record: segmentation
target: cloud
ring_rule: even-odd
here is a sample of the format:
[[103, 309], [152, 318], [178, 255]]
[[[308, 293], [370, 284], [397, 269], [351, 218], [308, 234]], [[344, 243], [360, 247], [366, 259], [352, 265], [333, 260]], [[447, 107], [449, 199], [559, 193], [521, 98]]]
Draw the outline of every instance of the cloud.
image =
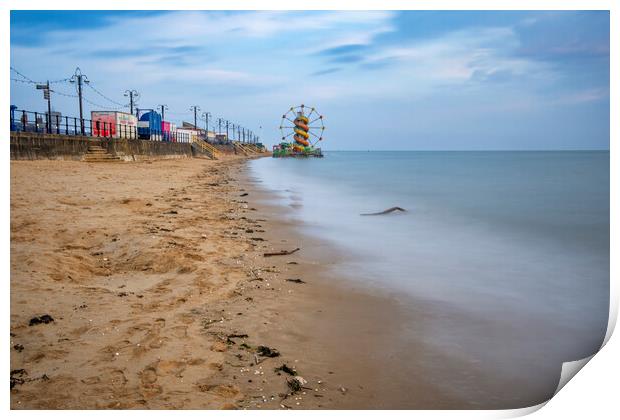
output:
[[364, 54], [369, 47], [368, 45], [362, 44], [346, 44], [335, 47], [327, 48], [316, 53], [316, 55], [321, 56], [326, 58], [327, 62], [332, 63], [338, 63], [342, 64], [349, 63], [356, 63], [364, 60]]
[[585, 11], [575, 12], [558, 11], [541, 13], [534, 18], [529, 18], [526, 25], [516, 25], [515, 28], [519, 35], [521, 46], [514, 52], [521, 56], [533, 58], [540, 60], [562, 62], [573, 60], [586, 61], [593, 58], [608, 58], [610, 49], [609, 42], [609, 11]]
[[558, 105], [577, 105], [585, 103], [595, 102], [609, 97], [609, 89], [593, 88], [595, 89], [589, 89], [572, 92], [565, 93], [561, 94], [554, 98], [548, 103]]
[[509, 69], [489, 69], [485, 70], [481, 69], [475, 69], [472, 73], [470, 80], [480, 83], [491, 82], [504, 82], [509, 81], [514, 79], [514, 73]]
[[318, 55], [329, 56], [329, 57], [336, 56], [355, 54], [362, 52], [368, 48], [368, 45], [362, 44], [348, 44], [346, 45], [342, 45], [322, 50], [317, 53]]
[[329, 59], [329, 62], [336, 63], [355, 63], [360, 62], [364, 60], [364, 57], [361, 55], [357, 55], [352, 54], [348, 55], [342, 55], [333, 57]]
[[336, 67], [331, 67], [333, 68], [329, 68], [322, 70], [317, 71], [313, 73], [311, 73], [311, 76], [316, 76], [325, 75], [337, 72], [342, 70], [342, 68]]

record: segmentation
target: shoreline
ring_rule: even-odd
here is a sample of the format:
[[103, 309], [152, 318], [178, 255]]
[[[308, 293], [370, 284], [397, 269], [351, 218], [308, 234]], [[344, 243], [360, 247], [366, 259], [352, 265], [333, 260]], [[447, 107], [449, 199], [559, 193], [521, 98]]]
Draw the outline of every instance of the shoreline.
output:
[[[422, 314], [405, 308], [411, 301], [391, 292], [355, 280], [329, 269], [350, 257], [344, 251], [328, 241], [303, 232], [303, 224], [283, 216], [289, 208], [278, 203], [273, 193], [249, 174], [249, 165], [245, 165], [241, 173], [241, 184], [258, 198], [252, 204], [261, 216], [271, 219], [263, 223], [268, 227], [264, 235], [271, 245], [284, 241], [277, 249], [301, 247], [301, 251], [290, 257], [275, 257], [296, 261], [295, 265], [284, 265], [283, 272], [291, 277], [309, 279], [301, 292], [288, 297], [296, 309], [291, 324], [305, 333], [300, 337], [308, 344], [313, 360], [305, 360], [311, 372], [324, 372], [317, 377], [330, 378], [337, 387], [336, 399], [331, 405], [319, 405], [317, 408], [352, 409], [452, 409], [469, 407], [467, 403], [454, 395], [449, 395], [429, 378], [413, 377], [410, 362], [417, 354], [430, 351], [420, 341], [400, 340], [409, 323], [419, 322]], [[280, 311], [287, 310], [291, 305], [287, 302], [275, 307]], [[287, 339], [286, 346], [294, 350], [296, 339]]]
[[[216, 162], [195, 159], [103, 165], [55, 161], [11, 162], [11, 365], [12, 375], [11, 408], [408, 408], [408, 392], [397, 393], [383, 382], [381, 371], [389, 341], [403, 319], [390, 298], [372, 296], [329, 277], [321, 266], [337, 262], [336, 254], [318, 240], [306, 237], [278, 220], [278, 208], [264, 203], [269, 195], [247, 176], [247, 159], [231, 158]], [[308, 382], [301, 391], [292, 394], [287, 382], [291, 375], [273, 369], [287, 364]], [[288, 248], [298, 243], [302, 249], [291, 256], [263, 257], [261, 253]], [[277, 349], [281, 356], [255, 359], [258, 345]], [[55, 320], [48, 324], [28, 326], [30, 318], [48, 314]], [[292, 283], [285, 279], [300, 279], [306, 283]], [[428, 400], [437, 401], [435, 391]]]

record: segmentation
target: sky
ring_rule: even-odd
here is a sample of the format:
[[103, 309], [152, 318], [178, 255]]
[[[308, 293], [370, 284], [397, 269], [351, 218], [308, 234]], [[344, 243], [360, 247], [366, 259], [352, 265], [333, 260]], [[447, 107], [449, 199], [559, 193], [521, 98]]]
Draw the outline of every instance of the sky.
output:
[[[85, 112], [110, 108], [127, 109], [126, 89], [139, 91], [138, 106], [145, 109], [167, 104], [166, 121], [193, 121], [192, 104], [211, 114], [210, 121], [220, 117], [255, 131], [267, 146], [279, 142], [282, 113], [300, 104], [315, 108], [324, 116], [324, 140], [318, 144], [326, 150], [496, 150], [609, 149], [609, 12], [601, 11], [167, 11], [11, 11], [11, 66], [21, 74], [11, 71], [11, 102], [20, 109], [46, 111], [44, 98], [24, 76], [33, 81], [57, 81], [71, 77], [78, 66], [91, 83], [84, 88]], [[64, 115], [79, 116], [78, 103], [75, 85], [63, 80], [52, 84], [52, 106]]]

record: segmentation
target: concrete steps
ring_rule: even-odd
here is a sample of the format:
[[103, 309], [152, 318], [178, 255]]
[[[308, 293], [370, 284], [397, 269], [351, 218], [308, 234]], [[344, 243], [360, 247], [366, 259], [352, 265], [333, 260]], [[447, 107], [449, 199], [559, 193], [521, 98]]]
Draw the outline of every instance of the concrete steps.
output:
[[102, 147], [98, 145], [90, 145], [87, 152], [83, 157], [83, 161], [90, 162], [120, 162], [120, 157], [111, 154], [107, 152], [107, 150]]

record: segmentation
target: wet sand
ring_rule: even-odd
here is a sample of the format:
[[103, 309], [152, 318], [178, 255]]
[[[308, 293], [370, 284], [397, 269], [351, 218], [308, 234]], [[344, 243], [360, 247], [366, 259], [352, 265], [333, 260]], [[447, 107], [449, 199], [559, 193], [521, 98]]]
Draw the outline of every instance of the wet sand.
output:
[[[392, 376], [405, 361], [393, 341], [407, 318], [393, 298], [372, 294], [327, 274], [327, 269], [342, 258], [325, 244], [301, 235], [279, 216], [283, 209], [263, 203], [269, 198], [247, 174], [244, 158], [230, 158], [218, 161], [194, 159], [129, 163], [97, 164], [57, 161], [11, 162], [11, 408], [156, 408], [214, 409], [227, 408], [380, 408], [447, 407], [459, 403], [441, 394], [426, 381]], [[303, 388], [294, 393], [288, 383], [293, 376], [274, 369], [283, 365], [293, 368], [303, 379]], [[264, 257], [262, 253], [300, 247], [300, 251], [288, 256]], [[48, 314], [55, 321], [29, 326], [31, 318]], [[278, 357], [259, 356], [259, 345], [278, 350]], [[407, 348], [407, 357], [415, 357], [415, 349]]]

